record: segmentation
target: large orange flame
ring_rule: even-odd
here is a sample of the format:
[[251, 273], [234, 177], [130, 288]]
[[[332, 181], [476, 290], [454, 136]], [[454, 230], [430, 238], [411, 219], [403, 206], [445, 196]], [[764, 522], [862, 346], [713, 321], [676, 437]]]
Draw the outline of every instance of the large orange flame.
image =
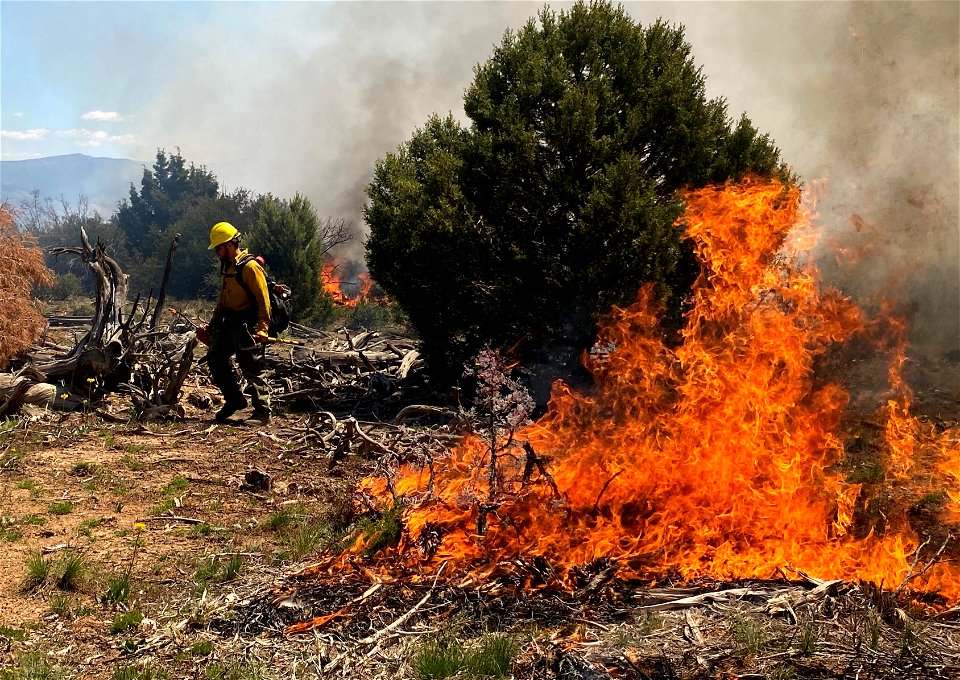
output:
[[[514, 448], [499, 452], [495, 482], [489, 477], [489, 442], [470, 436], [449, 457], [428, 467], [403, 466], [390, 479], [368, 478], [360, 487], [386, 505], [403, 498], [404, 537], [389, 555], [390, 565], [410, 567], [416, 578], [432, 575], [446, 562], [444, 577], [470, 580], [510, 574], [532, 586], [530, 563], [546, 564], [559, 584], [573, 585], [580, 566], [604, 559], [616, 562], [620, 577], [644, 580], [767, 577], [791, 568], [824, 578], [863, 579], [893, 587], [915, 573], [914, 554], [921, 542], [908, 525], [906, 513], [887, 517], [883, 531], [853, 531], [853, 517], [863, 504], [861, 485], [848, 483], [837, 467], [845, 459], [839, 424], [849, 396], [844, 388], [816, 377], [813, 363], [833, 346], [858, 334], [869, 324], [856, 306], [837, 292], [821, 290], [812, 267], [800, 268], [784, 245], [790, 235], [809, 225], [797, 190], [772, 181], [748, 180], [741, 184], [690, 191], [682, 222], [703, 266], [679, 347], [665, 346], [657, 327], [658, 309], [648, 288], [631, 308], [613, 310], [588, 365], [598, 384], [592, 395], [577, 394], [563, 384], [555, 385], [547, 415], [516, 433]], [[953, 519], [960, 519], [960, 447], [957, 428], [939, 434], [911, 416], [897, 357], [891, 362], [892, 395], [886, 410], [887, 451], [883, 452], [888, 481], [915, 486], [917, 492], [946, 490]], [[911, 586], [940, 592], [950, 604], [960, 599], [960, 567], [945, 561], [924, 572]]]

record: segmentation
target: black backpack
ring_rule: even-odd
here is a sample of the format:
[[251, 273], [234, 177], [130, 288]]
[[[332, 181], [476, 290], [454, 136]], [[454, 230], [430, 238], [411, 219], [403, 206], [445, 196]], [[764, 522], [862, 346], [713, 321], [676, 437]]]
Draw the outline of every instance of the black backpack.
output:
[[[266, 281], [271, 309], [270, 320], [268, 328], [268, 333], [271, 337], [275, 337], [287, 329], [290, 323], [291, 301], [292, 292], [290, 288], [275, 281], [267, 275]], [[236, 280], [244, 288], [253, 304], [255, 304], [255, 297], [242, 276], [243, 267], [250, 261], [257, 260], [262, 265], [262, 258], [247, 254], [236, 262]]]

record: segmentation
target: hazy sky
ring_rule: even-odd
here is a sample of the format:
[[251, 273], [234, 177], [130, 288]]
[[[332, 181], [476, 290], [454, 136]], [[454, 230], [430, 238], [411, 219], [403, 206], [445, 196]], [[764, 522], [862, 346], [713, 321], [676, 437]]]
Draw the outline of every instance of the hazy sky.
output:
[[[225, 189], [240, 187], [287, 197], [301, 191], [322, 214], [352, 219], [361, 231], [360, 209], [375, 160], [398, 147], [433, 112], [462, 116], [462, 94], [472, 79], [474, 66], [488, 57], [506, 29], [522, 26], [543, 4], [522, 2], [0, 2], [0, 154], [5, 161], [74, 152], [151, 161], [158, 148], [174, 149], [216, 174]], [[726, 97], [731, 118], [746, 112], [760, 131], [768, 132], [801, 177], [822, 183], [821, 215], [830, 242], [869, 251], [872, 259], [835, 279], [851, 292], [867, 294], [892, 286], [924, 292], [921, 314], [938, 321], [944, 344], [960, 348], [960, 169], [960, 3], [732, 2], [626, 2], [627, 12], [644, 25], [659, 17], [682, 24], [707, 80], [708, 95]]]

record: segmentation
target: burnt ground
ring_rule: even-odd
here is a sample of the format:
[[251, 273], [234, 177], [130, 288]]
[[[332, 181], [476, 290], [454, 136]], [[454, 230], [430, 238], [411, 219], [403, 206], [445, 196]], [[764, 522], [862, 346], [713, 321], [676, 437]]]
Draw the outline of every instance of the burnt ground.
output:
[[[0, 678], [254, 678], [333, 677], [382, 678], [459, 677], [574, 678], [960, 678], [960, 632], [955, 611], [938, 617], [862, 585], [818, 582], [706, 583], [678, 587], [604, 584], [587, 592], [518, 594], [491, 584], [458, 590], [439, 584], [382, 583], [351, 574], [331, 575], [305, 591], [310, 603], [277, 603], [275, 587], [338, 543], [355, 522], [348, 509], [351, 484], [374, 467], [376, 459], [357, 441], [331, 466], [332, 450], [300, 444], [302, 431], [318, 426], [310, 414], [283, 414], [267, 427], [214, 425], [212, 411], [188, 406], [183, 421], [159, 423], [109, 422], [95, 413], [39, 412], [4, 422], [0, 441]], [[948, 385], [959, 364], [951, 361], [913, 371], [931, 383], [916, 395], [916, 408], [938, 429], [955, 426], [960, 401]], [[284, 634], [284, 626], [311, 613], [332, 613], [344, 611], [327, 625], [297, 636]], [[869, 450], [873, 421], [867, 416], [845, 423], [849, 436], [862, 439], [861, 453]], [[118, 396], [103, 409], [122, 416], [129, 408]], [[190, 390], [214, 396], [214, 390], [197, 382]], [[920, 514], [916, 521], [936, 524], [936, 513]], [[376, 438], [376, 423], [360, 424]], [[696, 597], [715, 590], [726, 591], [710, 598]]]

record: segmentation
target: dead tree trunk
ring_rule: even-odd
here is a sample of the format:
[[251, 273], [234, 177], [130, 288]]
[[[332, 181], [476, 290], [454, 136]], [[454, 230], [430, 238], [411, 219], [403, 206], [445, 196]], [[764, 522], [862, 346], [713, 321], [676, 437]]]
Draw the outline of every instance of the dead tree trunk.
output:
[[[59, 395], [50, 406], [69, 409], [80, 403], [94, 403], [107, 393], [120, 390], [131, 393], [137, 417], [153, 417], [175, 415], [183, 383], [192, 364], [196, 338], [192, 332], [177, 336], [156, 328], [179, 235], [172, 241], [160, 297], [151, 314], [150, 299], [141, 304], [139, 293], [132, 303], [127, 303], [128, 279], [117, 262], [107, 255], [102, 243], [91, 245], [85, 230], [81, 228], [81, 246], [53, 248], [51, 253], [78, 255], [92, 270], [95, 282], [95, 307], [89, 329], [66, 355], [37, 365], [29, 364], [18, 375], [16, 387], [0, 407], [7, 411], [14, 409], [26, 397], [26, 385], [57, 383], [54, 394]], [[150, 328], [142, 330], [149, 314], [151, 319]]]

